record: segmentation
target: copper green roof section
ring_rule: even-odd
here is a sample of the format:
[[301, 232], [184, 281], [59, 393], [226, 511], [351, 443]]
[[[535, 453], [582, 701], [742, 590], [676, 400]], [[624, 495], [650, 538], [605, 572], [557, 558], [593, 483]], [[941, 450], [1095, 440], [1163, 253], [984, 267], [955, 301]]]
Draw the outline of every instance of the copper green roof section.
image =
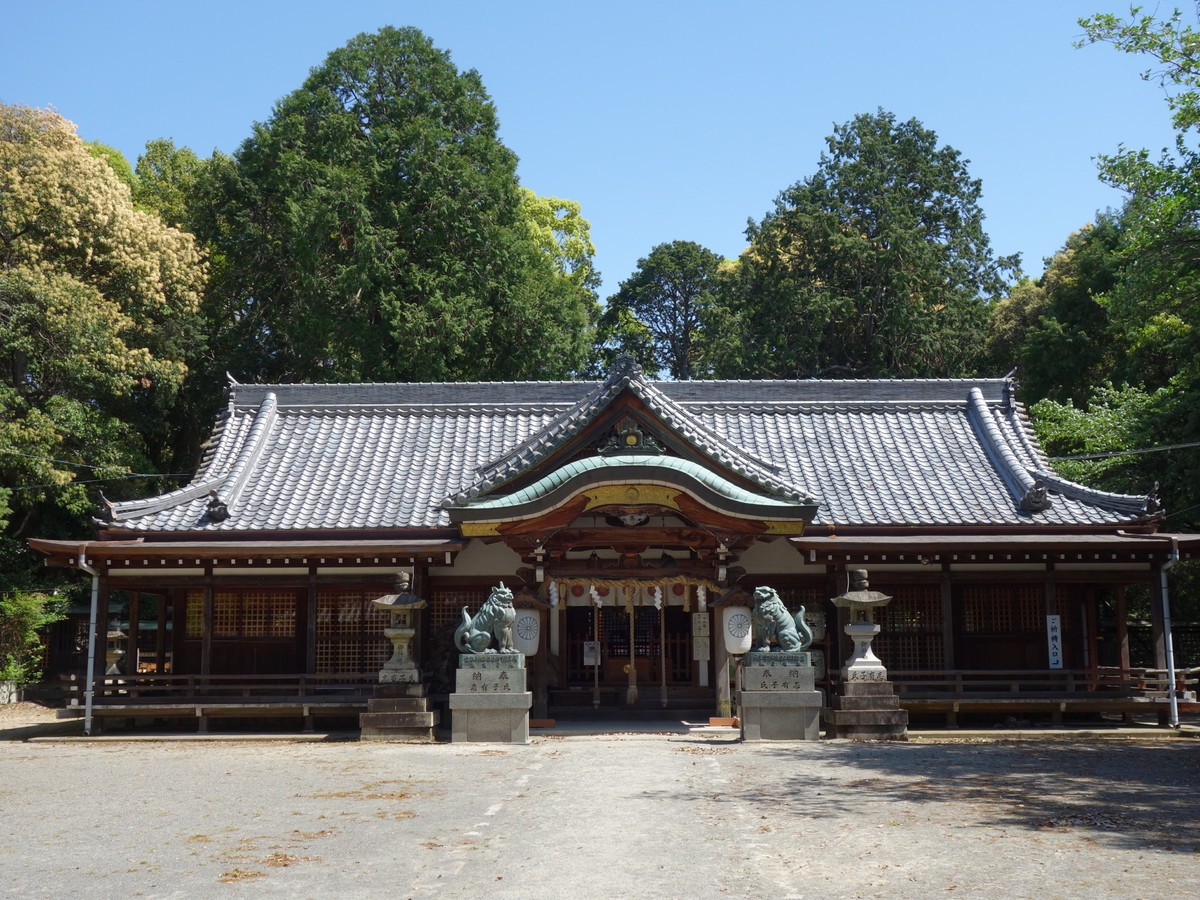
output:
[[536, 482], [508, 495], [494, 496], [447, 508], [452, 521], [493, 521], [525, 518], [558, 506], [588, 487], [610, 484], [657, 484], [680, 488], [716, 510], [737, 516], [761, 519], [811, 520], [817, 512], [816, 504], [751, 492], [693, 461], [677, 457], [635, 454], [594, 456], [572, 461]]

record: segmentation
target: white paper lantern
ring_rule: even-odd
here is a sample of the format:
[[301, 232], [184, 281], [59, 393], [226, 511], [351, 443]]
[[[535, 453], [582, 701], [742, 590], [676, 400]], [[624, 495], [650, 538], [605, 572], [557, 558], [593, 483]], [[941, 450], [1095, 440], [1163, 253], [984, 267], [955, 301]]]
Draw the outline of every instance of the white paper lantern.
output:
[[734, 655], [743, 655], [751, 650], [753, 634], [751, 612], [750, 608], [742, 606], [727, 606], [721, 608], [721, 615], [722, 627], [727, 652]]
[[527, 656], [536, 655], [540, 642], [540, 616], [536, 610], [520, 609], [517, 613], [513, 626], [513, 640], [515, 649]]

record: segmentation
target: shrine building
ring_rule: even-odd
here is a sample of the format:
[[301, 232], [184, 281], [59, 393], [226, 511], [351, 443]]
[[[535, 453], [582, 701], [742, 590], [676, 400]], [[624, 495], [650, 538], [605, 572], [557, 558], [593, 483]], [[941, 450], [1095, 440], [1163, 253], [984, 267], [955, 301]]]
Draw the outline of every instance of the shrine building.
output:
[[[79, 625], [82, 642], [92, 641], [91, 684], [77, 664], [78, 709], [89, 716], [176, 715], [304, 718], [357, 715], [393, 648], [383, 634], [387, 614], [371, 601], [394, 590], [398, 574], [427, 605], [417, 613], [413, 651], [436, 703], [454, 677], [453, 630], [501, 581], [516, 594], [518, 645], [527, 655], [534, 719], [587, 714], [729, 714], [732, 676], [713, 603], [764, 584], [775, 588], [791, 610], [805, 606], [820, 689], [834, 695], [846, 644], [832, 598], [846, 591], [849, 569], [868, 568], [873, 588], [893, 596], [874, 645], [909, 711], [951, 716], [973, 708], [1070, 714], [1090, 700], [1112, 711], [1142, 700], [1130, 664], [1125, 591], [1142, 584], [1154, 595], [1156, 665], [1165, 668], [1169, 643], [1162, 571], [1200, 548], [1200, 536], [1161, 534], [1157, 498], [1096, 491], [1058, 476], [1038, 445], [1010, 379], [742, 381], [654, 381], [624, 358], [602, 382], [232, 385], [191, 483], [169, 494], [108, 505], [94, 541], [30, 541], [50, 565], [76, 567], [93, 578], [93, 605]], [[966, 704], [973, 678], [997, 704]], [[1102, 628], [1102, 610], [1115, 617], [1115, 629]]]

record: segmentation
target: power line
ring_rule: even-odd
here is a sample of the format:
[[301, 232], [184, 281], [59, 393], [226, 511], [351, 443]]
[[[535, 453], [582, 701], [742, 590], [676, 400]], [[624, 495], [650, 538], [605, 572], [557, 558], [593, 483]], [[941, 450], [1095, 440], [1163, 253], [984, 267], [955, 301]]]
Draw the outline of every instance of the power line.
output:
[[1183, 443], [1158, 447], [1106, 452], [1102, 453], [1069, 455], [1065, 456], [1049, 457], [1050, 461], [1085, 460], [1110, 458], [1128, 455], [1137, 455], [1170, 450], [1200, 447], [1200, 442]]
[[[27, 459], [100, 471], [119, 467], [114, 464], [106, 465], [93, 465], [23, 453], [7, 448], [0, 448], [0, 453], [21, 457]], [[128, 472], [126, 474], [98, 480], [104, 481], [125, 478], [185, 477], [191, 477], [190, 475], [181, 473], [150, 473]], [[77, 483], [91, 483], [89, 482], [73, 482]]]
[[190, 479], [191, 475], [184, 474], [140, 475], [136, 475], [116, 476], [109, 478], [105, 478], [82, 480], [73, 480], [64, 484], [52, 483], [29, 485], [17, 485], [6, 489], [13, 492], [26, 490], [94, 484], [107, 483], [119, 480], [140, 480], [144, 478], [157, 478]]

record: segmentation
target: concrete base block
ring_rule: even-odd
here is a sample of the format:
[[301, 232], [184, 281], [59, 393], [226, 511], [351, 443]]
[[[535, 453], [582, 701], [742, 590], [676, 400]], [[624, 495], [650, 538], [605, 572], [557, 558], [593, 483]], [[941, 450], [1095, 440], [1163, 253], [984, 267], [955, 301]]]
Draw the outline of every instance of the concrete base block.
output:
[[451, 717], [451, 742], [478, 742], [527, 743], [529, 738], [529, 711], [532, 705], [532, 693], [478, 694], [462, 694], [457, 692], [450, 695], [449, 706]]
[[820, 738], [819, 728], [823, 697], [821, 691], [744, 691], [740, 693], [739, 702], [742, 739], [746, 741], [816, 741]]

